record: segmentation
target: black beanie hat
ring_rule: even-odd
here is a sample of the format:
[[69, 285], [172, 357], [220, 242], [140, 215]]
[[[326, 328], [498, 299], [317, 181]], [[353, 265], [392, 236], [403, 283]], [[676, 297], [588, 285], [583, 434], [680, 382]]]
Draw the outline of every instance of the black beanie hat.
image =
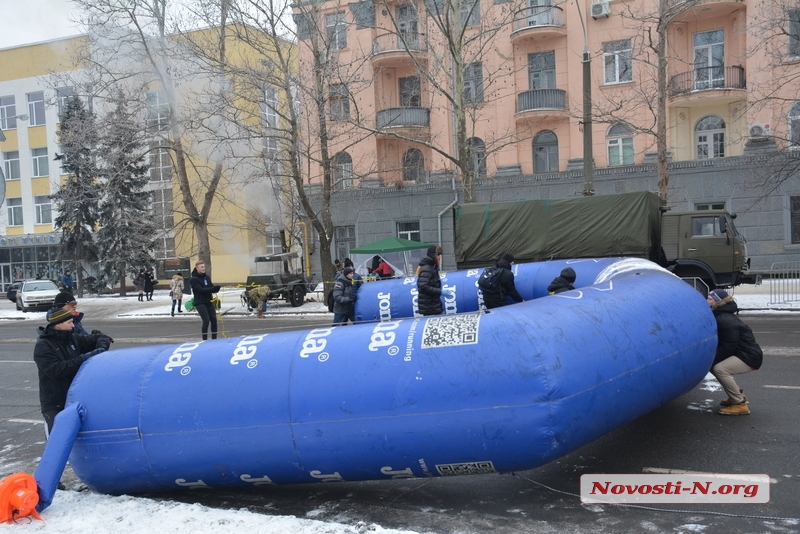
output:
[[74, 296], [70, 293], [66, 291], [61, 291], [56, 297], [54, 301], [54, 306], [59, 308], [65, 306], [67, 303], [75, 301]]
[[566, 267], [568, 268], [565, 268], [561, 271], [560, 276], [566, 280], [567, 282], [572, 283], [576, 280], [576, 275], [575, 270], [570, 267]]
[[427, 250], [427, 256], [431, 258], [432, 259], [436, 260], [437, 256], [442, 254], [443, 252], [441, 246], [431, 245]]
[[510, 264], [514, 262], [515, 261], [515, 257], [510, 253], [507, 253], [502, 256], [502, 259], [506, 261]]
[[347, 275], [355, 272], [353, 268], [351, 267], [347, 267], [342, 270], [343, 276], [347, 276]]

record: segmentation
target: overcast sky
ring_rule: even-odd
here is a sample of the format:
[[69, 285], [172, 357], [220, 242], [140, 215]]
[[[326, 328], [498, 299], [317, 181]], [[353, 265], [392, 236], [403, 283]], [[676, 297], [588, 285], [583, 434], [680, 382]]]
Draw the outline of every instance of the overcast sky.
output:
[[69, 0], [0, 0], [0, 18], [3, 22], [0, 28], [0, 48], [4, 48], [80, 34], [82, 30], [69, 20], [76, 18], [77, 10]]

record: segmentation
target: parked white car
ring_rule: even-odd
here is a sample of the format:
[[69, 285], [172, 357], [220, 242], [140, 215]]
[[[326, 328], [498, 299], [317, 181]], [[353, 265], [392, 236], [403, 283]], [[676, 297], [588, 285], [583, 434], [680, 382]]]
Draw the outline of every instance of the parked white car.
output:
[[24, 312], [28, 312], [32, 309], [50, 309], [54, 304], [55, 297], [60, 293], [59, 287], [51, 280], [43, 279], [38, 280], [25, 280], [17, 291], [16, 300], [16, 309]]

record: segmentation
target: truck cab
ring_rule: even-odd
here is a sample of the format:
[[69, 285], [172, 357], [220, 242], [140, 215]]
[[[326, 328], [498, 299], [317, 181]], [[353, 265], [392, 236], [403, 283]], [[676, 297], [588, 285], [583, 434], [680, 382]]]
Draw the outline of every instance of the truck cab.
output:
[[686, 212], [665, 212], [662, 217], [661, 232], [662, 236], [661, 243], [668, 264], [675, 274], [683, 278], [695, 277], [703, 279], [709, 288], [733, 286], [742, 283], [757, 283], [756, 277], [749, 274], [750, 260], [747, 255], [746, 240], [736, 229], [733, 221], [735, 216], [724, 210], [701, 210]]

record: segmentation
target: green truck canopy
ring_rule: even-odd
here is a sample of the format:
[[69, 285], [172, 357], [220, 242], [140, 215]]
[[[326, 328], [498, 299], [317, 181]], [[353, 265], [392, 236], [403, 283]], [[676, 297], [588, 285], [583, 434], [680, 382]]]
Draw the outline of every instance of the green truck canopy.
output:
[[512, 253], [518, 261], [541, 261], [551, 259], [598, 257], [633, 256], [656, 259], [660, 249], [660, 200], [656, 194], [647, 191], [614, 195], [488, 203], [474, 203], [457, 206], [454, 212], [455, 246], [456, 261], [459, 269], [492, 264], [506, 252]]

